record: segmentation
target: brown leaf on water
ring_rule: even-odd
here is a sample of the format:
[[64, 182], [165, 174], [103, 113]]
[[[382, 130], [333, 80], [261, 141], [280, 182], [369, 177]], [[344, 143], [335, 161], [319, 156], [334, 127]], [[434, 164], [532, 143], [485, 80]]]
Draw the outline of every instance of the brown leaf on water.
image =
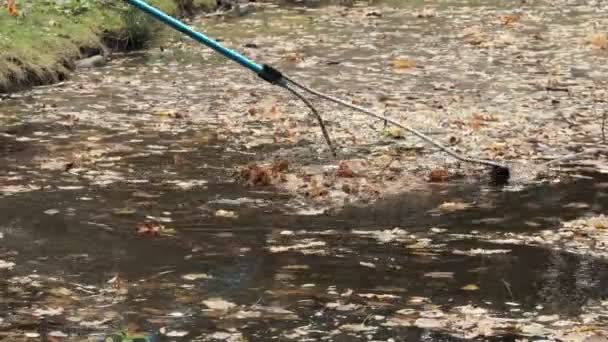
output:
[[478, 26], [473, 26], [468, 28], [467, 28], [463, 31], [462, 36], [463, 40], [467, 43], [473, 45], [479, 45], [485, 41], [485, 38], [481, 31], [480, 27]]
[[289, 163], [287, 160], [281, 159], [275, 159], [272, 165], [271, 170], [273, 174], [276, 174], [281, 173], [287, 171], [289, 167]]
[[129, 285], [127, 280], [119, 275], [116, 275], [116, 276], [110, 279], [107, 283], [119, 294], [124, 294], [128, 293], [128, 291]]
[[604, 49], [608, 49], [608, 36], [604, 33], [595, 33], [588, 38], [588, 43], [595, 47], [595, 48]]
[[314, 198], [319, 197], [326, 196], [329, 192], [326, 186], [322, 182], [315, 178], [312, 178], [309, 184], [308, 183], [308, 188], [305, 192], [306, 197]]
[[511, 25], [516, 22], [519, 21], [520, 17], [520, 15], [515, 14], [511, 14], [509, 15], [505, 15], [501, 17], [502, 24], [505, 25]]
[[351, 178], [355, 177], [355, 173], [354, 172], [350, 167], [347, 162], [343, 161], [340, 161], [338, 169], [336, 175], [339, 177], [347, 178]]
[[155, 112], [154, 111], [154, 115], [170, 118], [177, 119], [182, 119], [186, 117], [186, 115], [182, 113], [181, 113], [174, 109], [169, 109], [171, 110], [162, 110]]
[[155, 224], [151, 222], [141, 222], [137, 224], [136, 231], [137, 234], [140, 235], [152, 237], [155, 237], [160, 235], [160, 224]]
[[255, 163], [251, 163], [246, 167], [242, 169], [239, 173], [239, 177], [240, 181], [250, 186], [267, 186], [271, 185], [272, 180], [271, 175], [272, 171], [265, 167], [260, 166]]
[[443, 183], [448, 182], [449, 178], [449, 174], [446, 168], [436, 168], [431, 171], [429, 175], [429, 180], [427, 181], [434, 183]]
[[477, 131], [481, 128], [482, 124], [481, 120], [477, 119], [478, 118], [473, 117], [469, 123], [469, 126], [473, 131]]
[[136, 227], [136, 234], [140, 236], [151, 237], [158, 237], [164, 235], [173, 235], [174, 231], [165, 227], [165, 226], [160, 223], [151, 221], [144, 221], [138, 223]]
[[293, 52], [284, 56], [283, 59], [290, 62], [299, 62], [303, 60], [304, 59], [302, 55], [303, 54], [301, 54], [297, 52]]

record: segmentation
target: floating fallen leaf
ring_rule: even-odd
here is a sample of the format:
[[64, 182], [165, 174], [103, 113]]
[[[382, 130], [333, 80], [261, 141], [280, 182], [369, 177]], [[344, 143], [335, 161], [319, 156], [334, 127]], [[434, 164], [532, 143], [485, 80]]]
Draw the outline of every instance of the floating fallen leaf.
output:
[[132, 193], [133, 198], [134, 197], [148, 199], [153, 199], [158, 198], [161, 196], [154, 194], [152, 194], [141, 191], [136, 191]]
[[364, 332], [374, 330], [378, 329], [376, 328], [378, 327], [363, 325], [365, 324], [345, 324], [341, 326], [340, 325], [340, 330], [342, 330], [354, 332]]
[[327, 244], [323, 241], [308, 241], [310, 242], [305, 242], [298, 244], [287, 246], [273, 246], [269, 247], [269, 250], [273, 253], [277, 253], [290, 251], [294, 250], [305, 251], [311, 249], [313, 249], [319, 247], [323, 247]]
[[436, 10], [432, 8], [426, 8], [421, 11], [417, 12], [415, 12], [416, 17], [421, 18], [431, 18], [436, 16]]
[[368, 262], [359, 262], [360, 265], [365, 267], [372, 268], [376, 268], [376, 265], [372, 263]]
[[268, 168], [262, 167], [254, 163], [251, 163], [240, 171], [239, 176], [240, 180], [250, 186], [267, 186], [271, 185], [272, 180], [271, 176], [271, 172]]
[[239, 216], [233, 211], [232, 211], [220, 209], [215, 212], [215, 216], [218, 217], [232, 218], [236, 218]]
[[276, 159], [273, 163], [271, 169], [272, 173], [275, 174], [287, 171], [289, 167], [289, 163], [287, 160], [281, 159]]
[[362, 306], [357, 304], [352, 303], [348, 304], [344, 304], [339, 302], [329, 302], [331, 303], [326, 303], [325, 307], [329, 309], [333, 309], [333, 310], [345, 312], [349, 311], [353, 311], [358, 309]]
[[520, 19], [520, 16], [515, 14], [511, 14], [509, 15], [505, 15], [501, 17], [502, 24], [505, 25], [510, 25], [514, 23]]
[[559, 320], [559, 315], [555, 314], [553, 315], [541, 315], [536, 318], [537, 321], [542, 322], [551, 322]]
[[397, 70], [409, 69], [415, 67], [417, 63], [413, 60], [406, 58], [398, 58], [394, 60], [393, 61], [393, 68]]
[[423, 311], [419, 313], [420, 317], [429, 318], [440, 318], [445, 316], [445, 315], [441, 310], [437, 309], [435, 310], [433, 310]]
[[452, 272], [430, 272], [424, 274], [424, 277], [435, 278], [453, 278], [454, 273]]
[[461, 290], [470, 291], [475, 291], [479, 290], [479, 287], [477, 285], [473, 284], [469, 284], [462, 287], [461, 286]]
[[185, 115], [175, 110], [164, 110], [153, 113], [156, 114], [154, 115], [160, 116], [177, 119], [181, 119], [185, 117]]
[[396, 311], [397, 314], [406, 316], [408, 315], [412, 315], [416, 313], [417, 311], [413, 309], [407, 308], [405, 309], [403, 309]]
[[230, 315], [229, 318], [240, 319], [245, 319], [258, 318], [262, 316], [262, 313], [258, 311], [239, 310], [239, 311]]
[[214, 297], [203, 301], [202, 303], [212, 310], [227, 311], [231, 309], [236, 307], [236, 304], [227, 301], [221, 298], [215, 297]]
[[388, 137], [395, 139], [400, 139], [404, 137], [404, 133], [402, 129], [398, 127], [392, 126], [383, 130], [383, 134]]
[[376, 239], [381, 243], [386, 243], [397, 240], [402, 240], [407, 238], [407, 231], [399, 228], [395, 228], [393, 229], [388, 229], [380, 231], [371, 231], [353, 230], [352, 233], [359, 235], [366, 235], [372, 238]]
[[207, 274], [201, 273], [198, 273], [194, 274], [186, 274], [181, 277], [185, 280], [192, 281], [202, 279], [213, 279], [213, 276]]
[[485, 249], [477, 248], [475, 249], [471, 249], [467, 251], [459, 250], [455, 250], [451, 253], [458, 255], [465, 255], [472, 256], [481, 255], [485, 255], [504, 254], [509, 253], [512, 251], [509, 249]]
[[149, 221], [145, 221], [137, 224], [136, 229], [136, 234], [138, 235], [150, 237], [157, 237], [163, 235], [174, 235], [175, 231], [171, 229], [167, 229], [165, 226], [158, 222]]
[[168, 331], [165, 335], [169, 337], [182, 337], [188, 335], [189, 333], [188, 331], [180, 330], [170, 330], [172, 331]]
[[606, 33], [598, 33], [591, 35], [588, 39], [589, 44], [590, 44], [596, 48], [603, 49], [607, 49], [608, 47], [608, 37]]
[[35, 316], [57, 316], [63, 314], [65, 308], [59, 307], [55, 308], [48, 308], [44, 309], [40, 308], [34, 310], [32, 314]]
[[58, 288], [54, 288], [49, 290], [48, 292], [53, 295], [58, 296], [69, 296], [73, 295], [73, 291], [70, 290], [64, 287], [60, 287]]
[[389, 294], [385, 294], [365, 293], [361, 293], [363, 294], [358, 294], [358, 296], [365, 298], [387, 299], [398, 299], [401, 297], [394, 295]]
[[339, 162], [339, 166], [336, 174], [338, 177], [349, 178], [355, 177], [355, 173], [354, 172], [350, 167], [347, 162], [343, 161]]
[[[48, 336], [58, 338], [65, 338], [69, 336], [69, 335], [63, 332], [59, 331], [52, 331], [48, 333]], [[61, 340], [57, 340], [55, 341], [59, 341]]]
[[435, 329], [440, 328], [443, 326], [442, 322], [436, 319], [432, 318], [418, 318], [414, 323], [415, 326], [420, 328], [427, 329]]
[[470, 305], [461, 306], [454, 308], [456, 309], [462, 313], [468, 315], [486, 315], [488, 311], [489, 310], [476, 306], [472, 305], [468, 304]]
[[429, 301], [429, 299], [425, 297], [415, 296], [413, 296], [408, 299], [408, 301], [409, 303], [414, 304], [421, 304]]
[[0, 258], [0, 270], [3, 269], [12, 269], [15, 265], [15, 263], [11, 262], [6, 262], [8, 261], [2, 260]]
[[59, 213], [60, 211], [56, 209], [49, 209], [44, 211], [44, 214], [49, 215], [55, 215]]
[[438, 209], [443, 212], [453, 212], [467, 209], [471, 206], [469, 204], [461, 202], [445, 202], [439, 206]]
[[589, 226], [596, 229], [608, 229], [608, 216], [603, 215], [599, 215], [599, 216], [592, 217], [587, 220]]
[[485, 39], [483, 35], [479, 26], [474, 26], [468, 28], [463, 31], [462, 36], [462, 37], [466, 43], [473, 45], [478, 45], [484, 42]]
[[479, 131], [482, 125], [482, 121], [476, 118], [472, 118], [469, 123], [469, 127], [474, 131]]
[[496, 116], [488, 114], [484, 114], [476, 112], [472, 114], [472, 118], [479, 121], [488, 122], [497, 122], [498, 120], [498, 118]]
[[215, 333], [209, 335], [208, 338], [211, 341], [219, 341], [234, 342], [238, 342], [247, 341], [240, 332], [228, 333], [230, 332], [217, 331], [219, 332], [213, 332]]
[[136, 213], [137, 211], [136, 209], [130, 208], [116, 208], [118, 209], [113, 209], [112, 212], [117, 215], [132, 215]]
[[293, 52], [284, 56], [283, 59], [290, 62], [299, 62], [303, 60], [303, 55], [297, 52]]
[[436, 168], [431, 171], [429, 175], [429, 182], [438, 183], [443, 183], [448, 181], [449, 179], [449, 174], [446, 168]]

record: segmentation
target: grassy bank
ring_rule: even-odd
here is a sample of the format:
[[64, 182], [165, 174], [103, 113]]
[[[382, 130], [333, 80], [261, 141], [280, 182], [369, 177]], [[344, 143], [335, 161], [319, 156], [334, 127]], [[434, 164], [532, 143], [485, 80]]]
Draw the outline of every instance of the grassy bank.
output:
[[[10, 15], [6, 8], [0, 6], [0, 93], [10, 92], [37, 85], [47, 84], [59, 81], [67, 77], [77, 59], [101, 53], [107, 48], [117, 50], [127, 50], [145, 47], [153, 41], [157, 31], [162, 28], [156, 22], [119, 1], [101, 0], [16, 0], [18, 15]], [[148, 0], [149, 3], [171, 14], [192, 14], [197, 11], [215, 7], [215, 0]]]

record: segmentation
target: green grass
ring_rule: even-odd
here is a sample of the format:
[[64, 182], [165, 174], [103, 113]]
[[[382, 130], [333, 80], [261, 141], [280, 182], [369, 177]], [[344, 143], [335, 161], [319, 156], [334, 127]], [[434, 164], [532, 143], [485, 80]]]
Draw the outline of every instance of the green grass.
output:
[[[102, 51], [102, 43], [108, 43], [111, 48], [120, 49], [144, 48], [154, 40], [161, 26], [152, 19], [119, 1], [101, 0], [72, 0], [62, 5], [57, 0], [18, 0], [19, 17], [9, 16], [6, 8], [0, 7], [0, 92], [5, 92], [31, 85], [49, 83], [60, 79], [68, 72], [67, 68], [74, 59], [83, 57], [93, 51]], [[182, 11], [191, 11], [197, 8], [211, 8], [216, 0], [148, 0], [149, 3], [172, 15]]]

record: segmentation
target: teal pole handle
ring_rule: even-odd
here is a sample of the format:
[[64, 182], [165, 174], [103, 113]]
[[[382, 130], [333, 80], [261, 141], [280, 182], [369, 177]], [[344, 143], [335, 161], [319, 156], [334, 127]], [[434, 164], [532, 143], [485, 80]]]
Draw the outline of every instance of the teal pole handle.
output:
[[176, 30], [185, 34], [197, 41], [203, 44], [224, 56], [234, 61], [261, 76], [265, 73], [265, 66], [256, 63], [244, 56], [234, 51], [223, 46], [214, 40], [201, 33], [194, 30], [182, 22], [170, 16], [142, 0], [126, 0], [126, 2]]

